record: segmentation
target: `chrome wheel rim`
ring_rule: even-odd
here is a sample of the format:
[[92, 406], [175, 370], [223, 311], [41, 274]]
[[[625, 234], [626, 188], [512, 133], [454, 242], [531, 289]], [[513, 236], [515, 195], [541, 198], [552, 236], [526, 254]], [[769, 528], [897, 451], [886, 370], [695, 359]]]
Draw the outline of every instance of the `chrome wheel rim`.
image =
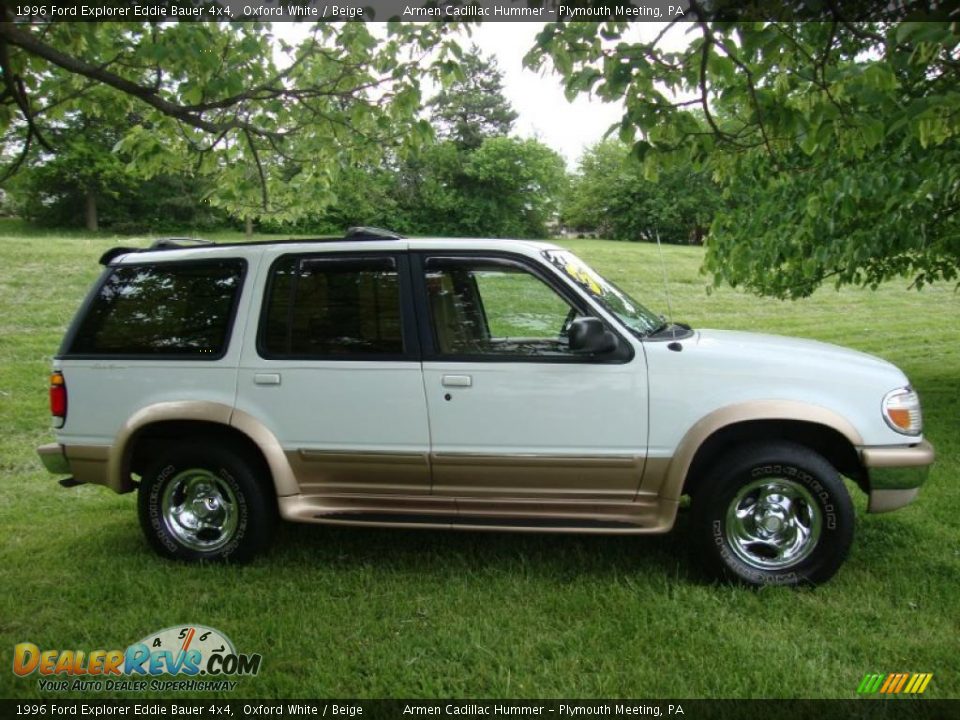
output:
[[733, 553], [744, 563], [761, 570], [780, 570], [797, 564], [809, 556], [818, 543], [822, 527], [822, 512], [810, 492], [794, 480], [783, 478], [763, 478], [747, 484], [737, 494], [728, 507], [725, 526], [726, 540]]
[[199, 551], [215, 551], [228, 543], [236, 530], [238, 518], [237, 500], [233, 490], [217, 475], [205, 469], [188, 469], [177, 474], [168, 483], [163, 493], [161, 503], [162, 517], [167, 530], [185, 547]]

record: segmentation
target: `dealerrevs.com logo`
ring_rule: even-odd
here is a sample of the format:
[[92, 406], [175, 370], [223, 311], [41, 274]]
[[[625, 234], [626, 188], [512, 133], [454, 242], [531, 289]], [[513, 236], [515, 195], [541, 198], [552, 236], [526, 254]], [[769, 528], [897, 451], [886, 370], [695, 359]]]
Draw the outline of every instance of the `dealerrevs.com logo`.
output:
[[[38, 689], [46, 691], [108, 691], [233, 690], [240, 682], [233, 677], [258, 675], [261, 665], [261, 654], [238, 654], [231, 640], [214, 628], [192, 624], [170, 627], [149, 635], [121, 650], [72, 650], [42, 649], [34, 643], [24, 642], [14, 646], [13, 673], [22, 677], [38, 675]], [[161, 680], [159, 676], [186, 676], [187, 679]]]

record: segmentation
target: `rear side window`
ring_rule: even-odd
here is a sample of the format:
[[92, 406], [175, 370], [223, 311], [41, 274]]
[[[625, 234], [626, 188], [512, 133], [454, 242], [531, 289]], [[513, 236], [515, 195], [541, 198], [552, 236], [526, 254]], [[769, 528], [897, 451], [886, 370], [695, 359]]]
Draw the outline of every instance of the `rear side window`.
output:
[[400, 356], [404, 351], [402, 330], [400, 283], [395, 260], [391, 257], [357, 258], [310, 258], [287, 256], [277, 261], [272, 269], [260, 330], [259, 349], [262, 356], [268, 358], [326, 358], [345, 359], [369, 357]]
[[137, 357], [146, 356], [217, 359], [225, 353], [242, 284], [246, 262], [240, 260], [226, 260], [117, 266], [92, 299], [67, 351], [68, 355]]

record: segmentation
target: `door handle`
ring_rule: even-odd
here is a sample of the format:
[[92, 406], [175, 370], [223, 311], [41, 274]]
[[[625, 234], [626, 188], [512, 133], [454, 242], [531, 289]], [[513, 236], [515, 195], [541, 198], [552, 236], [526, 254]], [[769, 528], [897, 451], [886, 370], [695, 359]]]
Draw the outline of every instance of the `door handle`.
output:
[[258, 385], [281, 385], [281, 375], [278, 373], [256, 373], [254, 376], [254, 383]]
[[441, 380], [443, 387], [472, 387], [472, 377], [468, 375], [444, 375]]

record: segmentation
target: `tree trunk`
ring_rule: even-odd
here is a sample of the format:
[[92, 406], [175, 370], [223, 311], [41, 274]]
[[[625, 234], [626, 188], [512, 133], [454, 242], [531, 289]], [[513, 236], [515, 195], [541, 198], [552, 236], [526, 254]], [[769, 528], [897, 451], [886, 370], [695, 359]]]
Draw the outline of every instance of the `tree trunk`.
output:
[[87, 230], [93, 232], [98, 232], [98, 226], [97, 203], [95, 191], [92, 189], [87, 189], [85, 197], [85, 225]]
[[252, 238], [253, 230], [253, 222], [252, 217], [246, 215], [245, 220], [245, 236], [248, 241]]

